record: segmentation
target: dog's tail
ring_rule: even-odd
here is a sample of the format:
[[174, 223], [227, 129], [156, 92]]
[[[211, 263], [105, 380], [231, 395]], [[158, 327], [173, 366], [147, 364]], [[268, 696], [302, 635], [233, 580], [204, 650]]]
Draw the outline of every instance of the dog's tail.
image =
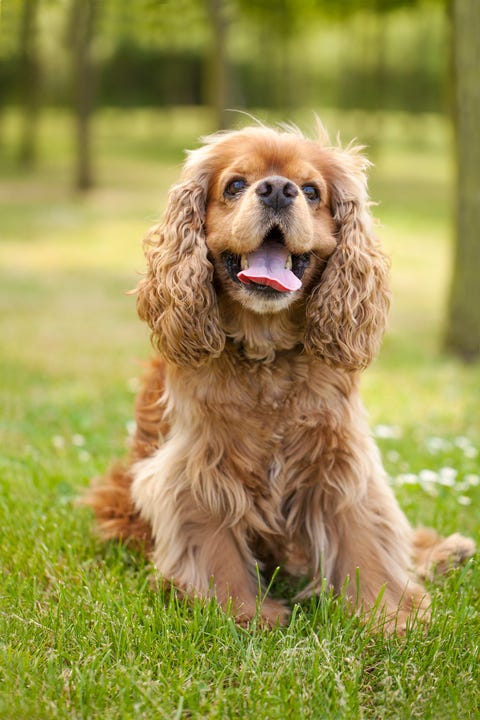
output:
[[130, 492], [132, 480], [131, 474], [126, 467], [118, 463], [111, 467], [108, 473], [104, 477], [93, 480], [91, 486], [81, 499], [81, 503], [92, 508], [96, 514], [98, 534], [105, 540], [119, 540], [143, 549], [148, 553], [152, 547], [152, 535], [150, 525], [141, 518], [140, 514], [135, 507]]

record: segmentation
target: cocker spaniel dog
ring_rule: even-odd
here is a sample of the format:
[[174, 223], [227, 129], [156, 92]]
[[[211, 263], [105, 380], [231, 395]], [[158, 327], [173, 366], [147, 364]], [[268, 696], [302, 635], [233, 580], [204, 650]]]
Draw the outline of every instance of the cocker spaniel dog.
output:
[[94, 508], [104, 537], [144, 542], [162, 579], [195, 597], [216, 597], [223, 607], [230, 607], [239, 623], [247, 623], [258, 613], [266, 624], [284, 623], [289, 614], [284, 603], [268, 597], [261, 604], [257, 596], [259, 571], [278, 566], [291, 575], [308, 578], [299, 598], [321, 591], [325, 584], [345, 593], [354, 610], [365, 612], [380, 606], [388, 628], [402, 630], [413, 615], [428, 616], [428, 597], [419, 580], [436, 566], [445, 567], [473, 553], [473, 542], [457, 534], [443, 540], [433, 531], [413, 531], [392, 495], [359, 396], [359, 375], [376, 354], [384, 329], [389, 302], [387, 285], [388, 263], [373, 234], [365, 174], [368, 163], [356, 147], [331, 147], [322, 131], [319, 140], [306, 139], [294, 127], [277, 130], [261, 126], [213, 135], [189, 155], [179, 183], [172, 187], [163, 221], [151, 230], [146, 239], [147, 272], [138, 286], [138, 313], [149, 324], [157, 353], [136, 404], [136, 431], [129, 465], [117, 466], [91, 490], [88, 501]]

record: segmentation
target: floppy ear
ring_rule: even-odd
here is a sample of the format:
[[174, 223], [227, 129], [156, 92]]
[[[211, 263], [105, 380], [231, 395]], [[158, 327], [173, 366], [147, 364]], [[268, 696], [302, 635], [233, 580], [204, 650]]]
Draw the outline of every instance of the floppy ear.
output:
[[209, 357], [219, 355], [224, 347], [225, 337], [220, 328], [216, 297], [213, 286], [213, 267], [207, 256], [204, 227], [206, 199], [206, 181], [187, 180], [172, 187], [170, 192], [166, 211], [162, 222], [151, 229], [145, 240], [145, 251], [147, 262], [147, 272], [138, 287], [137, 309], [141, 318], [147, 321], [152, 331], [152, 340], [162, 356], [172, 363], [185, 366], [198, 366]]
[[319, 284], [313, 291], [306, 308], [307, 319], [305, 345], [307, 351], [325, 360], [328, 364], [350, 370], [358, 370], [368, 365], [378, 351], [385, 327], [390, 298], [387, 284], [389, 264], [373, 235], [373, 222], [370, 214], [365, 171], [369, 163], [359, 153], [358, 147], [344, 150], [334, 148], [328, 151], [328, 171], [331, 195], [331, 211], [337, 227], [337, 246], [327, 263]]

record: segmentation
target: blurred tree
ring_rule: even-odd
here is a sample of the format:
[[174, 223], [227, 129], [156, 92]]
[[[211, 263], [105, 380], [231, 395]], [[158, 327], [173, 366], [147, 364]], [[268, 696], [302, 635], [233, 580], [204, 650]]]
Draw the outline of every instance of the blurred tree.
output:
[[206, 0], [206, 6], [208, 14], [208, 18], [212, 33], [209, 55], [207, 59], [206, 86], [207, 101], [213, 109], [216, 129], [225, 129], [228, 125], [226, 111], [230, 105], [228, 92], [229, 84], [229, 67], [227, 54], [228, 30], [228, 22], [224, 0]]
[[[260, 104], [271, 105], [284, 111], [291, 110], [297, 103], [300, 78], [295, 74], [298, 64], [292, 60], [297, 52], [302, 63], [302, 47], [293, 47], [293, 41], [308, 24], [323, 15], [318, 11], [326, 0], [278, 0], [274, 3], [269, 0], [237, 0], [240, 12], [250, 23], [249, 34], [254, 37], [260, 29], [260, 37], [257, 43], [257, 56], [254, 63], [254, 74], [260, 78], [262, 99]], [[253, 55], [255, 43], [251, 42], [251, 50]]]
[[93, 109], [94, 95], [94, 70], [91, 55], [91, 46], [93, 37], [97, 6], [97, 0], [71, 0], [68, 37], [72, 55], [72, 86], [76, 131], [76, 159], [75, 182], [76, 188], [83, 191], [89, 189], [93, 184], [93, 177], [91, 143], [91, 117]]
[[479, 138], [480, 118], [480, 0], [452, 0], [451, 8], [455, 105], [454, 103], [457, 170], [456, 222], [456, 243], [446, 338], [446, 348], [465, 360], [474, 360], [480, 358], [480, 142]]
[[19, 99], [22, 110], [22, 123], [18, 159], [22, 167], [29, 168], [34, 164], [36, 157], [36, 134], [39, 105], [39, 63], [36, 44], [38, 5], [38, 0], [23, 0], [21, 12], [18, 57]]

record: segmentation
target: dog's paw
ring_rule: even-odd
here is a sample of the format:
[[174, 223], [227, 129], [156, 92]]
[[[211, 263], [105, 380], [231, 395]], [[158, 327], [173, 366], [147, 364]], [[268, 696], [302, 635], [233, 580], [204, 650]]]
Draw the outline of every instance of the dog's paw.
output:
[[262, 623], [268, 627], [274, 627], [278, 625], [283, 626], [286, 624], [290, 615], [290, 610], [280, 602], [267, 597], [262, 604], [260, 610], [260, 616]]
[[431, 598], [423, 586], [412, 581], [404, 588], [403, 593], [396, 598], [391, 596], [383, 603], [377, 601], [374, 606], [363, 610], [363, 620], [366, 627], [374, 633], [390, 635], [404, 636], [410, 627], [427, 628], [431, 618]]
[[443, 574], [456, 567], [462, 564], [475, 553], [475, 542], [470, 538], [465, 537], [456, 533], [442, 540], [438, 546], [433, 551], [431, 561], [431, 575]]
[[235, 622], [243, 627], [248, 627], [253, 620], [257, 619], [262, 627], [269, 628], [273, 628], [278, 625], [283, 626], [287, 623], [290, 612], [282, 603], [272, 599], [266, 598], [259, 607], [256, 603], [244, 603], [236, 608], [234, 612]]
[[475, 553], [476, 548], [473, 540], [458, 533], [453, 534], [445, 538], [440, 537], [434, 531], [420, 530], [416, 533], [415, 543], [417, 558], [416, 572], [420, 577], [431, 580], [438, 575], [445, 574], [450, 570], [462, 564]]

